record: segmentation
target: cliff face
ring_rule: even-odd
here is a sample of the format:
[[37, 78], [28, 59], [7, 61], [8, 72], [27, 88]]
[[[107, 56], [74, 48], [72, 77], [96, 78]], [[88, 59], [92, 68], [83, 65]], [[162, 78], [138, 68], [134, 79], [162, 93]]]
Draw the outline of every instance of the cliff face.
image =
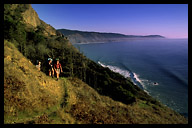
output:
[[29, 5], [27, 10], [22, 13], [24, 22], [33, 26], [33, 27], [37, 27], [37, 26], [41, 25], [41, 20], [40, 20], [38, 15], [31, 6], [32, 5]]
[[56, 31], [52, 26], [47, 24], [41, 20], [36, 12], [32, 7], [32, 6], [27, 4], [25, 5], [21, 5], [13, 4], [11, 7], [13, 10], [19, 8], [25, 8], [25, 10], [21, 13], [23, 18], [23, 22], [29, 26], [27, 27], [37, 28], [39, 26], [43, 26], [44, 30], [44, 32], [43, 30], [44, 35], [48, 36], [52, 35], [56, 35]]

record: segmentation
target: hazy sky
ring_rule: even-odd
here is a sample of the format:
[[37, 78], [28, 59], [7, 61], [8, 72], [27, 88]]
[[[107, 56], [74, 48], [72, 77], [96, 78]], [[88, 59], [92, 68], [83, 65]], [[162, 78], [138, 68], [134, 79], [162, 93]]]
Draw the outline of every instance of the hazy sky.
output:
[[188, 38], [188, 4], [32, 4], [32, 6], [38, 14], [40, 19], [53, 26], [54, 28], [59, 29], [65, 28], [66, 29], [79, 30], [86, 31], [107, 32], [120, 33], [130, 35], [160, 35], [164, 36], [168, 38]]

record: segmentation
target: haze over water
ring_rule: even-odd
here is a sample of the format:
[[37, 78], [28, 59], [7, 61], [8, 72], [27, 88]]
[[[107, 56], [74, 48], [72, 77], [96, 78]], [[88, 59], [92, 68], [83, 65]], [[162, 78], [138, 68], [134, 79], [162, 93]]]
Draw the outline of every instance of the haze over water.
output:
[[52, 26], [57, 29], [62, 29], [62, 28], [74, 30], [89, 31], [102, 32], [106, 32], [119, 33], [127, 35], [160, 35], [164, 36], [168, 38], [188, 38], [188, 4], [32, 4], [32, 6], [38, 14], [41, 19]]

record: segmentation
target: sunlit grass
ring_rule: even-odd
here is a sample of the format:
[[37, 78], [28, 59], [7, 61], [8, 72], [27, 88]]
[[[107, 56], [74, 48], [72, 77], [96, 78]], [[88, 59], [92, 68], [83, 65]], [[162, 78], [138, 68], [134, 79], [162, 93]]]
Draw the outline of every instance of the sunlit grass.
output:
[[[166, 107], [158, 103], [145, 100], [138, 99], [133, 103], [128, 105], [118, 101], [116, 101], [109, 97], [110, 96], [101, 95], [94, 89], [88, 85], [77, 78], [70, 78], [60, 77], [59, 81], [56, 81], [56, 79], [48, 76], [42, 72], [39, 72], [33, 64], [27, 59], [8, 41], [4, 41], [4, 123], [23, 123], [30, 124], [28, 123], [37, 124], [117, 124], [151, 124], [155, 123], [157, 124], [161, 124], [187, 123], [186, 119], [177, 113]], [[118, 89], [122, 90], [125, 93], [129, 93], [120, 86]], [[130, 94], [128, 95], [134, 96], [134, 94]]]

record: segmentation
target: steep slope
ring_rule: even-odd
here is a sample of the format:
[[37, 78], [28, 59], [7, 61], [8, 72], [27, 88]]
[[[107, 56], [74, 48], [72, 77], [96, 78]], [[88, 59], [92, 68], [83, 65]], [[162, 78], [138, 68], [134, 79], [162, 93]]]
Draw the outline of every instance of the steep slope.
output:
[[108, 33], [94, 32], [82, 31], [74, 30], [62, 29], [58, 29], [58, 31], [59, 31], [63, 34], [68, 37], [71, 43], [89, 43], [106, 42], [112, 42], [117, 41], [115, 42], [121, 41], [125, 41], [135, 39], [148, 39], [146, 38], [154, 39], [152, 38], [158, 39], [162, 39], [165, 37], [158, 35], [148, 35], [144, 36], [130, 35], [126, 35], [118, 33]]
[[4, 41], [4, 119], [4, 123], [12, 123], [16, 122], [17, 123], [29, 120], [39, 115], [41, 115], [46, 112], [52, 112], [59, 105], [63, 98], [64, 92], [63, 82], [61, 81], [57, 82], [54, 80], [45, 75], [43, 72], [39, 72], [34, 65], [21, 54], [10, 42], [6, 41]]
[[[159, 102], [154, 99], [145, 93], [145, 92], [135, 85], [129, 80], [125, 78], [121, 75], [113, 72], [107, 68], [104, 68], [96, 63], [92, 61], [87, 58], [82, 54], [74, 47], [71, 44], [67, 39], [60, 35], [56, 36], [45, 36], [44, 32], [45, 26], [40, 26], [36, 28], [31, 28], [26, 24], [20, 23], [24, 20], [22, 13], [28, 11], [28, 5], [17, 5], [17, 7], [12, 5], [8, 5], [3, 9], [5, 9], [4, 14], [5, 20], [4, 34], [7, 40], [9, 40], [15, 44], [21, 53], [25, 56], [30, 59], [33, 64], [36, 64], [36, 60], [40, 60], [42, 63], [42, 71], [47, 73], [46, 65], [46, 61], [48, 57], [54, 58], [59, 58], [63, 68], [64, 72], [61, 76], [77, 77], [85, 82], [96, 90], [103, 95], [109, 96], [115, 100], [128, 104], [135, 102], [137, 98], [138, 99], [149, 101], [149, 102], [159, 104]], [[13, 6], [16, 10], [8, 8]]]
[[[78, 50], [74, 48], [68, 40], [61, 34], [53, 35], [45, 34], [44, 31], [46, 28], [47, 24], [36, 27], [30, 27], [30, 22], [21, 24], [19, 23], [23, 21], [23, 12], [26, 12], [26, 7], [29, 5], [10, 6], [4, 8], [4, 15], [6, 23], [4, 26], [4, 36], [12, 42], [5, 41], [4, 54], [4, 97], [5, 95], [4, 104], [4, 111], [5, 123], [87, 123], [159, 123], [187, 123], [186, 119], [178, 114], [167, 108], [157, 101], [131, 82], [130, 80], [125, 78], [121, 75], [99, 65], [83, 56]], [[58, 82], [41, 72], [38, 72], [33, 64], [37, 59], [42, 61], [42, 71], [45, 72], [47, 71], [45, 67], [47, 57], [59, 58], [65, 73], [60, 75], [64, 77], [80, 78], [78, 79], [67, 80], [66, 78]], [[111, 102], [124, 104], [124, 106], [135, 106], [126, 114], [131, 115], [132, 110], [135, 120], [130, 116], [122, 116], [128, 109], [124, 109], [123, 113], [119, 113], [120, 109], [119, 105], [116, 106], [117, 110], [115, 115], [111, 114], [109, 115], [104, 111], [110, 112], [113, 108], [109, 107]], [[145, 120], [146, 115], [150, 115], [156, 119], [150, 121], [149, 117]], [[105, 113], [101, 121], [98, 122], [94, 119], [99, 119], [102, 113]], [[119, 117], [122, 115], [121, 119], [126, 118], [132, 121], [125, 120], [121, 122]], [[144, 111], [136, 106], [144, 107]], [[24, 57], [30, 58], [31, 62]], [[105, 98], [111, 99], [108, 102]], [[159, 121], [160, 117], [164, 121]], [[9, 7], [16, 8], [11, 10]], [[12, 44], [16, 44], [17, 48]], [[147, 114], [140, 114], [142, 112]], [[87, 116], [91, 118], [84, 118]]]
[[[27, 27], [31, 29], [35, 29], [36, 30], [40, 28], [46, 36], [57, 35], [56, 31], [52, 26], [47, 24], [43, 21], [40, 19], [39, 18], [38, 14], [36, 12], [32, 7], [30, 4], [6, 4], [5, 3], [4, 8], [6, 8], [6, 10], [10, 10], [6, 12], [4, 9], [4, 14], [8, 14], [12, 16], [13, 16], [18, 19], [18, 18], [20, 19], [22, 23], [26, 24]], [[17, 14], [21, 14], [21, 16], [20, 16]]]
[[39, 18], [38, 14], [36, 12], [29, 3], [28, 5], [26, 4], [23, 6], [27, 6], [27, 9], [23, 12], [22, 13], [24, 23], [29, 25], [30, 26], [34, 28], [40, 27], [43, 28], [43, 33], [47, 36], [56, 35], [56, 31], [52, 26], [47, 24], [43, 21], [40, 19]]
[[[74, 79], [69, 79], [71, 82], [71, 84], [66, 84], [67, 86], [67, 91], [69, 94], [73, 94], [73, 100], [69, 99], [68, 107], [69, 105], [70, 107], [69, 113], [71, 113], [72, 117], [76, 119], [77, 121], [81, 123], [92, 124], [164, 124], [187, 123], [186, 119], [180, 115], [176, 113], [170, 109], [166, 107], [153, 104], [145, 102], [146, 101], [138, 100], [133, 104], [127, 105], [117, 101], [115, 101], [108, 97], [99, 95], [97, 92], [86, 84], [79, 80], [80, 79], [72, 78]], [[74, 100], [73, 104], [70, 103]]]
[[164, 106], [153, 104], [149, 102], [138, 100], [132, 104], [128, 105], [113, 100], [107, 96], [102, 96], [96, 91], [88, 85], [76, 78], [62, 78], [58, 81], [48, 76], [43, 73], [38, 71], [34, 65], [27, 59], [9, 42], [5, 40], [4, 43], [4, 100], [4, 123], [22, 123], [29, 124], [27, 123], [43, 124], [41, 123], [48, 124], [52, 123], [63, 124], [63, 123], [94, 124], [152, 124], [156, 123], [157, 124], [187, 123], [187, 120], [183, 117], [170, 109]]

